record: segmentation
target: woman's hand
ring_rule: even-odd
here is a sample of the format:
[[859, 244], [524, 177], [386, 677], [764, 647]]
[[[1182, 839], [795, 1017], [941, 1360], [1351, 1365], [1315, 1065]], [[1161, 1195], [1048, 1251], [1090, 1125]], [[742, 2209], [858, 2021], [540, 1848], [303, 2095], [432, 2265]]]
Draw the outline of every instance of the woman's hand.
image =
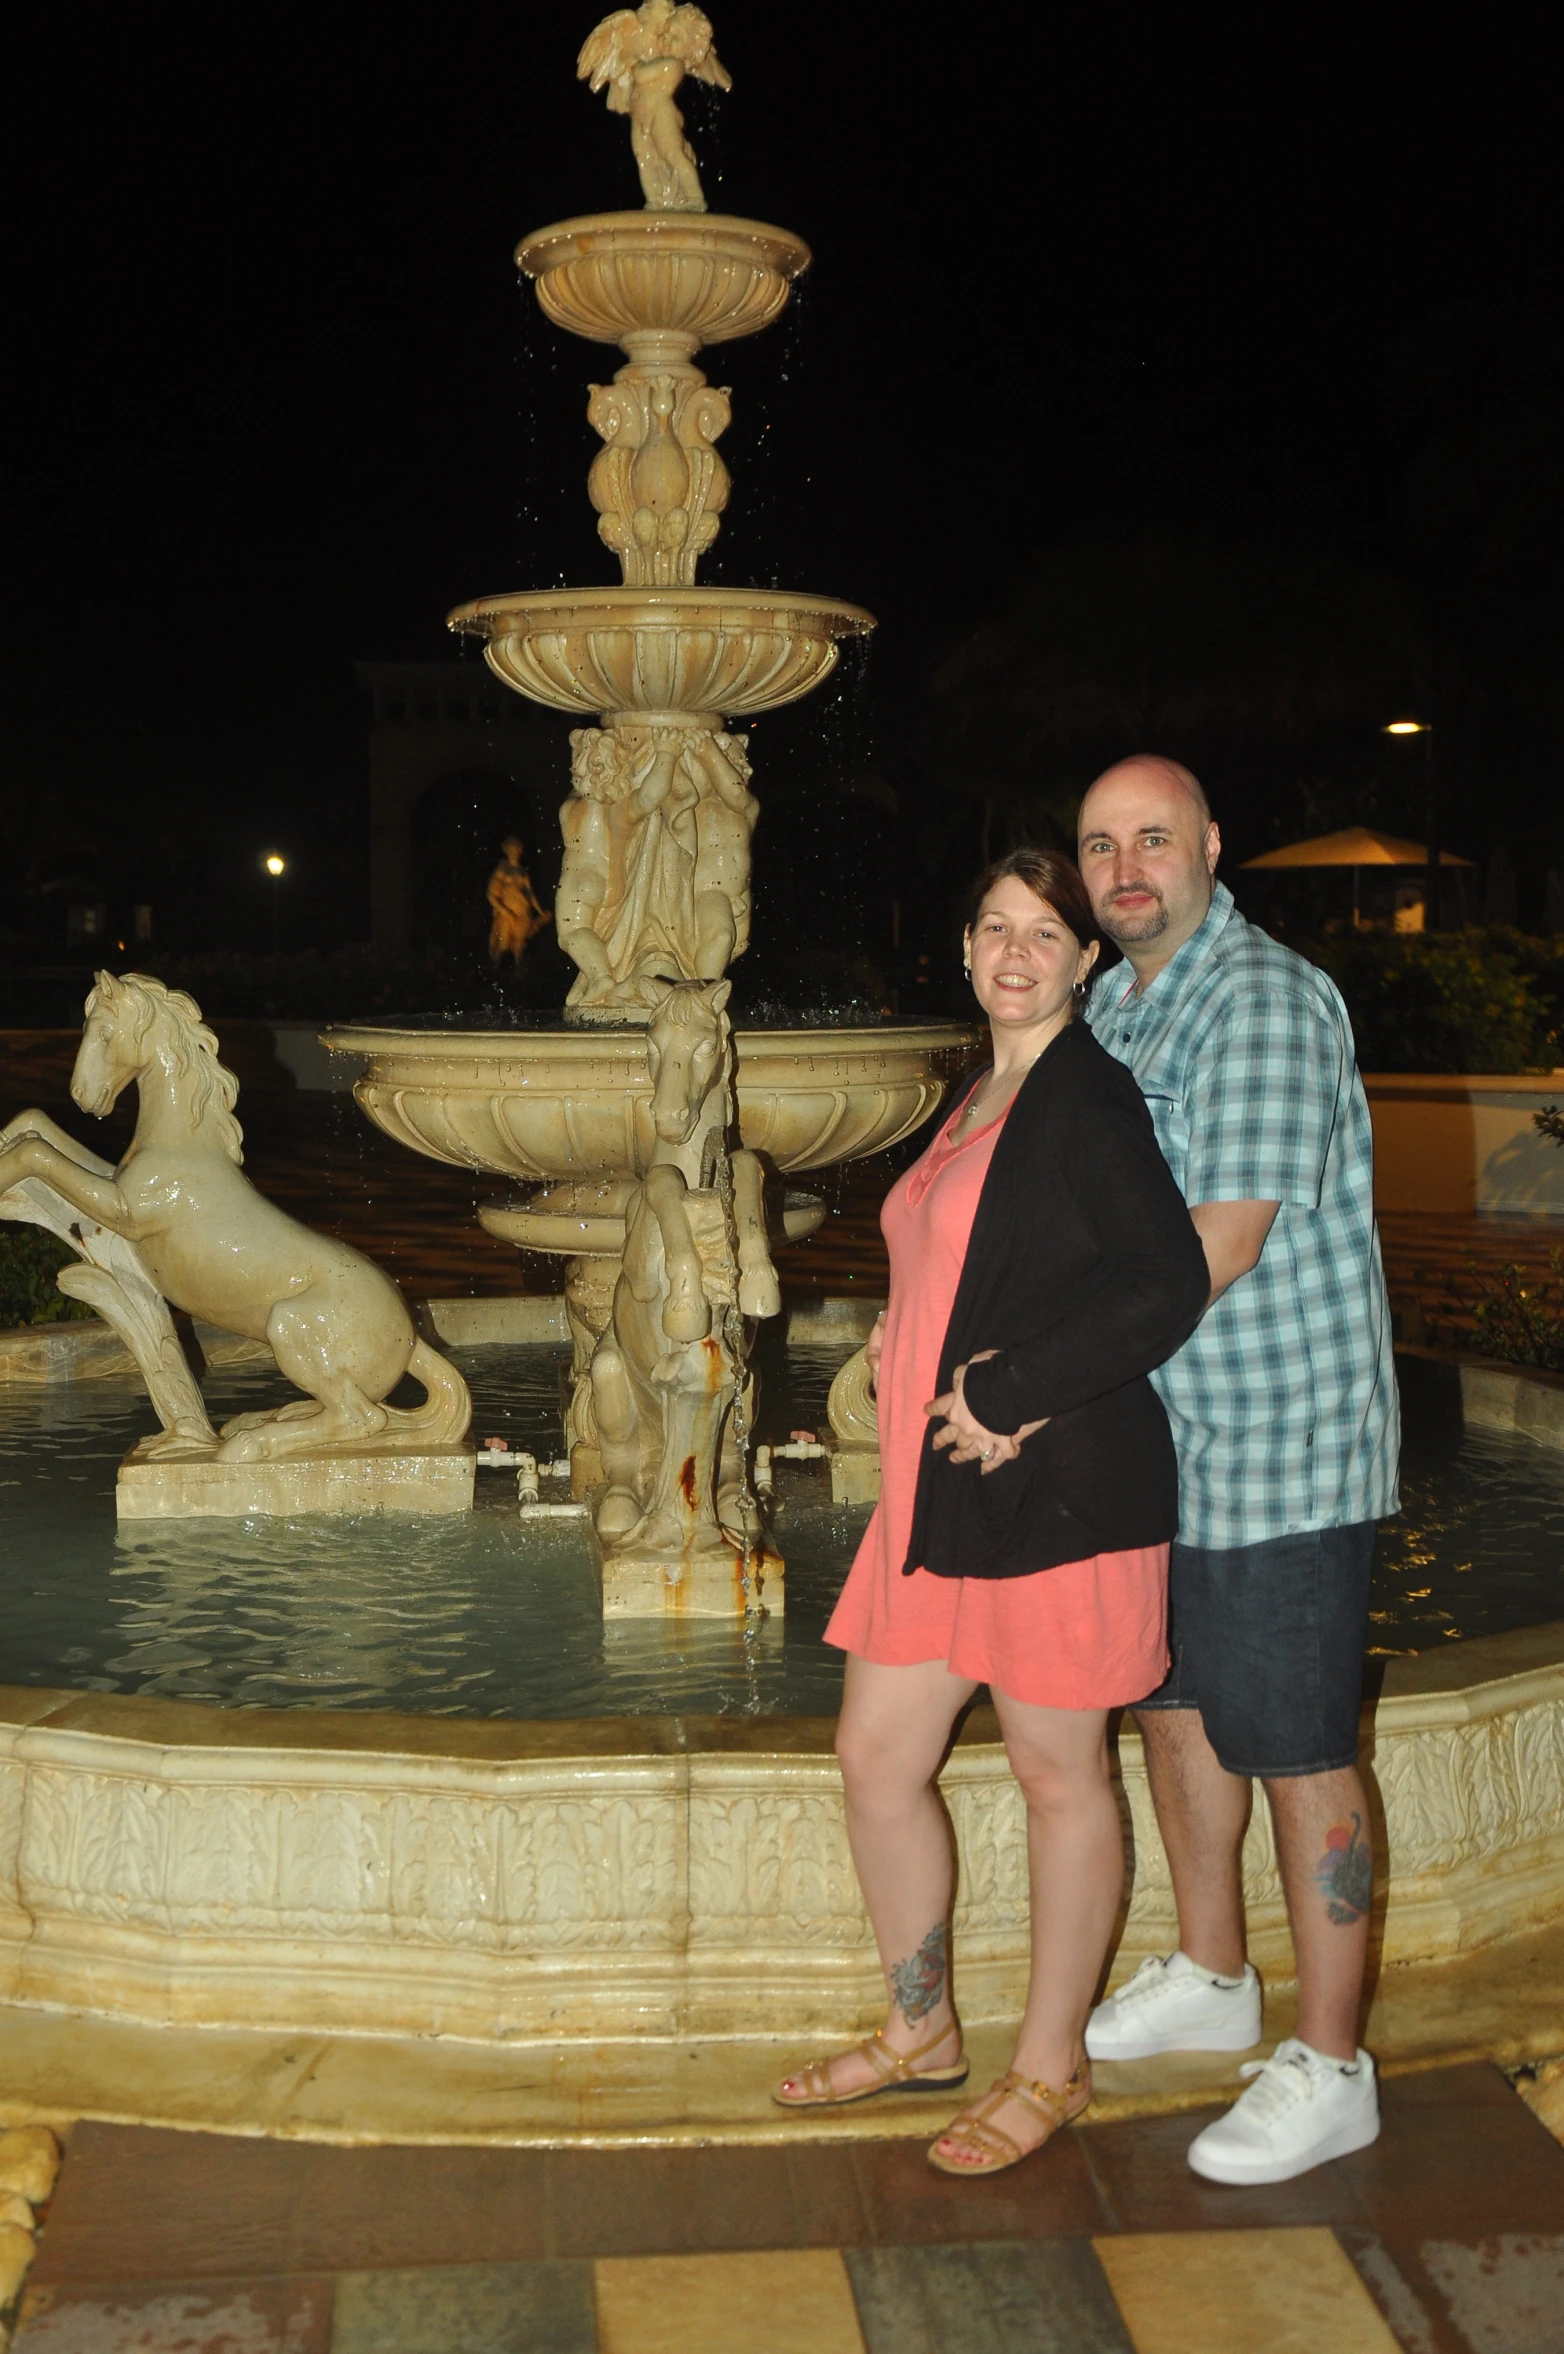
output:
[[[965, 1404], [964, 1381], [967, 1364], [956, 1367], [951, 1391], [925, 1405], [925, 1415], [942, 1420], [933, 1442], [936, 1450], [950, 1449], [953, 1464], [977, 1460], [984, 1475], [1015, 1458], [1019, 1451], [1019, 1437], [991, 1432], [978, 1422]], [[967, 1363], [976, 1363], [998, 1352], [991, 1350], [976, 1353]]]
[[877, 1394], [878, 1379], [886, 1326], [886, 1311], [882, 1309], [877, 1316], [863, 1346], [863, 1350], [868, 1370], [871, 1393]]

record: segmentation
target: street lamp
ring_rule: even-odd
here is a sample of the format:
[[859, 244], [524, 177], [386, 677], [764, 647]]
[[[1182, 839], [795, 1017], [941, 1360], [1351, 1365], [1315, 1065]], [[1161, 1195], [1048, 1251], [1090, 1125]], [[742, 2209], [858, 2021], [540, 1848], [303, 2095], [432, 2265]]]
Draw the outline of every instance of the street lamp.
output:
[[1439, 814], [1434, 753], [1434, 729], [1432, 724], [1415, 718], [1402, 718], [1387, 724], [1382, 732], [1393, 737], [1424, 737], [1425, 767], [1425, 846], [1427, 864], [1425, 890], [1425, 924], [1430, 931], [1439, 929], [1440, 920], [1441, 848], [1439, 838]]
[[262, 862], [265, 872], [273, 879], [272, 908], [272, 953], [278, 953], [280, 940], [280, 881], [286, 869], [286, 859], [279, 853], [274, 851], [266, 854]]

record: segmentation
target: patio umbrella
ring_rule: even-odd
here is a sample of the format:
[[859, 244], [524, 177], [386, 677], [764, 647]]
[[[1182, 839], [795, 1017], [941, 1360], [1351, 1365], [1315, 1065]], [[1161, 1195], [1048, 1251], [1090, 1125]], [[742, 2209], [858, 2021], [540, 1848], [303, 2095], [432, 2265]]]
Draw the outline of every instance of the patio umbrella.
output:
[[[1358, 921], [1359, 869], [1364, 866], [1427, 868], [1427, 851], [1424, 845], [1359, 826], [1289, 845], [1243, 862], [1245, 868], [1262, 869], [1341, 867], [1353, 870], [1353, 919], [1355, 929]], [[1476, 863], [1446, 850], [1440, 853], [1440, 866], [1469, 868]]]

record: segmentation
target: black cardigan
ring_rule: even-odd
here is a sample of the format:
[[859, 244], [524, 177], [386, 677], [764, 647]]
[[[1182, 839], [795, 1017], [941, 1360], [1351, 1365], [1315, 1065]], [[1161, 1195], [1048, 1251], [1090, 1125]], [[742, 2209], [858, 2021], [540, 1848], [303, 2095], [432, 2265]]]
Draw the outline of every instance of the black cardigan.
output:
[[976, 1462], [956, 1466], [925, 1434], [904, 1575], [922, 1567], [939, 1576], [1014, 1577], [1101, 1553], [1156, 1545], [1177, 1534], [1177, 1474], [1168, 1419], [1145, 1375], [1179, 1348], [1199, 1320], [1209, 1294], [1209, 1271], [1200, 1239], [1158, 1146], [1149, 1114], [1135, 1079], [1075, 1020], [1047, 1047], [1015, 1095], [985, 1177], [941, 1354], [935, 1395], [949, 1391], [954, 1368], [988, 1347], [1001, 1353], [969, 1371], [963, 1389], [972, 1414], [988, 1429], [1007, 1434], [1045, 1416], [1048, 1425], [1023, 1442], [1018, 1459], [984, 1475]]

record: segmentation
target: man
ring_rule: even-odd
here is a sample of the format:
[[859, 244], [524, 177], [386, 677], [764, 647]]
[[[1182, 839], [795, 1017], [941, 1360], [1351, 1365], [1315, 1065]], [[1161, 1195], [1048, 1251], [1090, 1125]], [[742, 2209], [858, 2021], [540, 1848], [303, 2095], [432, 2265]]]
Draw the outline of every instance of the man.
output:
[[1153, 1961], [1091, 2017], [1086, 2048], [1097, 2059], [1251, 2047], [1261, 2038], [1260, 1984], [1245, 1959], [1240, 1854], [1254, 1777], [1265, 1784], [1299, 1970], [1299, 2023], [1231, 2111], [1192, 2143], [1190, 2166], [1218, 2182], [1278, 2182], [1374, 2140], [1379, 2129], [1374, 2064], [1356, 2043], [1372, 1893], [1371, 1820], [1355, 1761], [1375, 1522], [1395, 1510], [1399, 1425], [1388, 1308], [1372, 1208], [1372, 1132], [1345, 1008], [1326, 976], [1246, 922], [1215, 877], [1221, 841], [1198, 781], [1170, 760], [1136, 757], [1107, 771], [1087, 792], [1079, 822], [1079, 860], [1099, 922], [1127, 959], [1097, 985], [1088, 1017], [1097, 1038], [1135, 1072], [1207, 1253], [1212, 1299], [1194, 1335], [1154, 1378], [1170, 1417], [1180, 1464], [1180, 1530], [1170, 1565], [1170, 1676], [1136, 1711], [1179, 1913], [1180, 1951]]

